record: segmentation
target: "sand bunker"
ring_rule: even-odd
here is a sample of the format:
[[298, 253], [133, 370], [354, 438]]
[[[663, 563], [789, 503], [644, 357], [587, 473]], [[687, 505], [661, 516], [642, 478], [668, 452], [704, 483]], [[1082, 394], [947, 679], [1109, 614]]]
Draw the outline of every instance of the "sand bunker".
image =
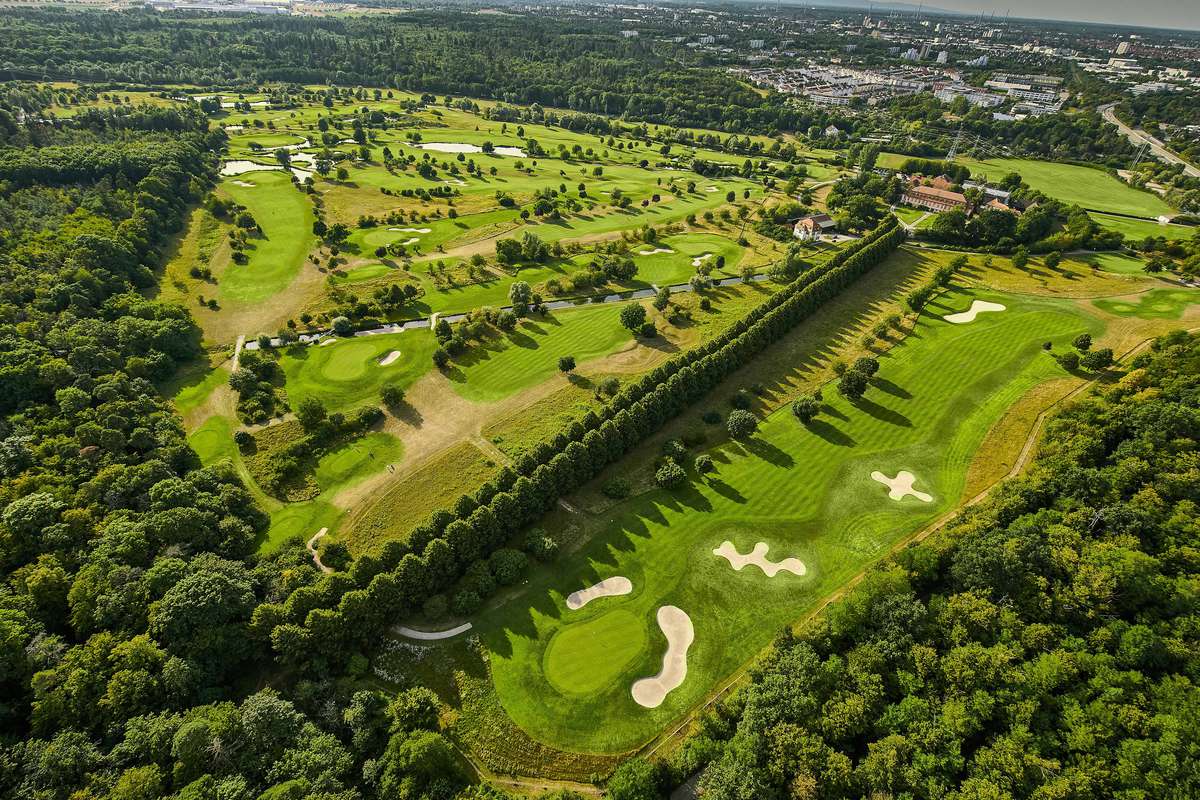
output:
[[256, 184], [247, 181], [239, 180], [234, 180], [230, 182], [235, 185], [246, 188], [252, 188], [256, 186]]
[[271, 165], [245, 160], [232, 160], [226, 162], [222, 167], [219, 174], [222, 176], [235, 176], [254, 171], [277, 171], [283, 168], [278, 164]]
[[769, 549], [768, 543], [760, 541], [756, 544], [752, 552], [746, 555], [740, 554], [734, 544], [726, 540], [719, 548], [714, 549], [713, 553], [726, 559], [735, 571], [741, 571], [746, 565], [753, 565], [758, 567], [770, 578], [774, 578], [780, 571], [787, 571], [799, 576], [805, 575], [807, 571], [805, 565], [798, 559], [789, 557], [777, 562], [772, 562], [765, 557]]
[[615, 576], [603, 580], [587, 588], [573, 592], [566, 598], [566, 604], [569, 610], [577, 610], [584, 607], [593, 600], [605, 597], [626, 595], [632, 592], [633, 588], [632, 582], [624, 576]]
[[451, 638], [472, 629], [472, 623], [465, 623], [453, 628], [441, 631], [422, 631], [402, 626], [395, 628], [399, 634], [408, 638], [424, 641], [433, 641]]
[[662, 606], [657, 613], [657, 621], [667, 640], [667, 649], [663, 657], [663, 668], [655, 677], [637, 680], [631, 690], [635, 702], [644, 707], [655, 708], [661, 705], [668, 693], [682, 684], [687, 674], [687, 652], [694, 639], [694, 628], [689, 616], [676, 606]]
[[705, 261], [706, 261], [712, 257], [712, 253], [705, 253], [693, 258], [691, 262], [693, 267], [699, 267]]
[[411, 246], [419, 243], [420, 239], [417, 237], [413, 237], [399, 243], [402, 246]]
[[643, 250], [639, 250], [639, 255], [646, 256], [665, 253], [672, 253], [672, 249], [657, 247], [653, 249]]
[[394, 232], [401, 232], [412, 233], [427, 234], [431, 232], [430, 228], [395, 227], [394, 227], [390, 227], [388, 230]]
[[900, 501], [910, 494], [922, 502], [930, 503], [933, 499], [931, 494], [913, 489], [916, 478], [910, 471], [900, 471], [895, 478], [888, 478], [883, 472], [875, 471], [871, 473], [871, 478], [889, 488], [889, 498], [895, 501]]
[[705, 188], [705, 191], [710, 193], [714, 193], [719, 191], [718, 187], [714, 186], [709, 186]]
[[379, 366], [384, 367], [388, 366], [401, 357], [401, 351], [397, 350], [393, 350], [387, 354], [384, 358], [379, 361]]
[[968, 310], [963, 312], [946, 315], [942, 318], [948, 322], [955, 324], [965, 324], [975, 321], [978, 314], [985, 312], [997, 312], [1007, 310], [1005, 305], [988, 301], [974, 300]]
[[335, 344], [337, 340], [336, 338], [327, 338], [322, 340], [318, 346], [325, 346]]
[[[422, 143], [415, 145], [421, 149], [449, 153], [483, 153], [481, 146], [472, 144], [460, 143], [432, 142], [430, 143]], [[494, 154], [519, 157], [524, 157], [525, 153], [521, 148], [510, 146], [495, 146]]]

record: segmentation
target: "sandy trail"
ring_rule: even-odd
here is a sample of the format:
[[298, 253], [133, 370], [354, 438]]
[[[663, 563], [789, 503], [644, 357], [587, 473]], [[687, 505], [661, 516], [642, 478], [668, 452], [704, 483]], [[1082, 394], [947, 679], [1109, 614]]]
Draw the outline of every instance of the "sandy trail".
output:
[[933, 501], [932, 495], [912, 488], [917, 478], [910, 471], [900, 471], [895, 478], [888, 478], [883, 472], [875, 471], [871, 473], [872, 479], [889, 487], [889, 498], [895, 501], [899, 501], [910, 495], [925, 503], [929, 503]]
[[736, 571], [740, 571], [749, 564], [759, 567], [769, 578], [774, 578], [780, 571], [786, 571], [798, 576], [805, 576], [807, 569], [803, 562], [796, 558], [790, 557], [774, 563], [765, 557], [770, 547], [766, 542], [757, 542], [751, 553], [744, 555], [740, 554], [734, 544], [729, 541], [724, 541], [720, 547], [713, 550], [714, 554], [728, 560], [732, 568]]
[[667, 649], [663, 657], [663, 668], [655, 677], [637, 680], [631, 690], [635, 702], [646, 708], [655, 708], [662, 704], [668, 693], [682, 684], [687, 675], [687, 653], [694, 639], [694, 628], [689, 616], [676, 606], [662, 606], [657, 613], [657, 621], [667, 640]]
[[954, 324], [964, 324], [974, 322], [979, 313], [990, 312], [997, 312], [1006, 310], [1006, 305], [988, 301], [974, 300], [969, 309], [963, 312], [946, 315], [942, 319]]
[[422, 631], [403, 626], [399, 626], [395, 629], [397, 633], [408, 638], [423, 641], [434, 641], [448, 639], [472, 629], [472, 623], [465, 623], [463, 624], [446, 630], [438, 631]]
[[633, 589], [632, 581], [623, 576], [614, 576], [603, 580], [584, 589], [573, 592], [566, 598], [566, 605], [571, 610], [581, 609], [593, 600], [605, 597], [626, 595], [631, 593]]
[[306, 547], [310, 554], [315, 565], [319, 568], [322, 573], [328, 574], [335, 571], [321, 562], [317, 548], [317, 542], [328, 533], [328, 528], [323, 527], [306, 543]]
[[396, 361], [401, 357], [401, 351], [397, 350], [391, 351], [383, 358], [379, 361], [379, 367], [385, 367], [390, 365]]

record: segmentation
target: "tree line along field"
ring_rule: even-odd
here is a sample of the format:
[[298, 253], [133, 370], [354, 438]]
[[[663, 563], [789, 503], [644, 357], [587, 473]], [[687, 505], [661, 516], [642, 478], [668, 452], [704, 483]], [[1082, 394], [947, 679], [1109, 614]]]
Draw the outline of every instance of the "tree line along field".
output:
[[[661, 436], [633, 458], [633, 495], [622, 501], [602, 500], [593, 485], [547, 519], [550, 534], [569, 546], [559, 560], [471, 617], [491, 682], [481, 698], [447, 685], [443, 699], [461, 708], [466, 746], [486, 764], [512, 766], [503, 743], [487, 743], [475, 725], [515, 725], [518, 739], [550, 753], [546, 771], [564, 770], [571, 753], [620, 754], [651, 739], [702, 701], [785, 626], [900, 542], [959, 504], [990, 430], [1043, 386], [1071, 378], [1042, 347], [1063, 351], [1080, 332], [1121, 342], [1194, 314], [1190, 295], [1151, 290], [1138, 265], [1104, 254], [1099, 275], [1082, 256], [1053, 269], [1014, 270], [1001, 259], [965, 270], [904, 331], [865, 349], [844, 332], [830, 342], [805, 342], [824, 366], [753, 401], [762, 418], [757, 434], [735, 443], [694, 412], [672, 429], [679, 438], [717, 439], [689, 447], [688, 460], [704, 454], [716, 467], [673, 490], [653, 486]], [[323, 107], [229, 112], [229, 159], [262, 165], [224, 177], [217, 194], [245, 206], [262, 228], [245, 264], [232, 264], [211, 231], [224, 225], [198, 211], [169, 271], [181, 297], [207, 289], [218, 305], [199, 314], [217, 341], [269, 331], [302, 313], [325, 322], [344, 301], [398, 283], [416, 286], [418, 296], [394, 311], [394, 320], [507, 304], [511, 284], [523, 280], [549, 297], [595, 257], [597, 243], [623, 241], [638, 273], [613, 288], [627, 290], [683, 283], [710, 259], [718, 279], [779, 260], [782, 250], [721, 208], [756, 207], [771, 195], [740, 176], [704, 177], [683, 167], [693, 157], [737, 165], [744, 159], [718, 151], [687, 149], [665, 154], [628, 138], [620, 150], [602, 138], [527, 123], [503, 125], [459, 109], [428, 107], [412, 115], [400, 102], [361, 104], [406, 115], [404, 124], [373, 133], [367, 158], [335, 161], [347, 174], [312, 175], [324, 220], [350, 227], [336, 252], [312, 236], [313, 206], [274, 158], [273, 148], [316, 157], [312, 137]], [[689, 316], [673, 323], [644, 301], [567, 308], [527, 319], [436, 371], [430, 357], [439, 344], [427, 328], [280, 351], [280, 381], [293, 408], [309, 398], [342, 415], [377, 404], [385, 385], [406, 391], [405, 406], [390, 410], [379, 428], [317, 457], [304, 499], [287, 501], [256, 488], [255, 497], [272, 518], [264, 551], [327, 529], [354, 554], [374, 553], [456, 498], [483, 485], [572, 408], [601, 401], [589, 394], [603, 376], [635, 379], [676, 350], [706, 341], [771, 288], [770, 284], [713, 290], [708, 311], [680, 298]], [[180, 392], [180, 406], [205, 407], [188, 439], [205, 463], [230, 460], [253, 488], [257, 463], [234, 445], [237, 416], [212, 375]], [[664, 605], [684, 609], [695, 628], [685, 678], [653, 709], [635, 703], [630, 686], [660, 670], [666, 645], [655, 614]], [[789, 400], [827, 380], [836, 355], [876, 353], [880, 366], [864, 399], [851, 403], [826, 383], [818, 418], [802, 426], [790, 411]], [[561, 256], [507, 269], [494, 262], [495, 242], [529, 233], [564, 246]], [[753, 563], [738, 571], [713, 551], [726, 540], [742, 555], [764, 542], [769, 560], [798, 559], [804, 574], [767, 574]], [[519, 219], [536, 193], [563, 186], [579, 205], [560, 219]], [[952, 254], [903, 251], [889, 268], [897, 286], [947, 263]], [[423, 151], [419, 144], [452, 143], [522, 148], [533, 138], [548, 152], [540, 157]], [[569, 610], [566, 595], [614, 575], [629, 578], [633, 591]], [[640, 303], [660, 328], [654, 341], [635, 338], [618, 320], [622, 305]], [[383, 146], [398, 154], [430, 155], [437, 180], [381, 164]], [[907, 471], [930, 500], [893, 499], [875, 471], [892, 480]], [[462, 639], [431, 645], [459, 664], [479, 664]], [[254, 433], [266, 448], [299, 430], [293, 420]], [[960, 325], [943, 319], [969, 310], [976, 300], [1005, 306]], [[440, 629], [463, 621], [441, 608], [412, 622]], [[380, 657], [389, 669], [420, 671], [400, 647]], [[437, 185], [452, 187], [451, 203], [404, 194]], [[215, 280], [180, 276], [206, 252]], [[359, 228], [357, 218], [398, 210], [404, 219]], [[578, 379], [559, 374], [564, 355], [578, 360]], [[835, 250], [813, 247], [808, 257], [817, 263]], [[779, 363], [767, 354], [759, 371], [768, 376]], [[626, 209], [612, 204], [614, 190], [632, 199]], [[651, 242], [640, 235], [647, 224], [663, 232]], [[350, 155], [359, 145], [340, 141], [333, 149]], [[515, 199], [511, 207], [497, 205], [498, 190]], [[465, 173], [469, 160], [484, 166], [481, 175]], [[719, 421], [729, 410], [714, 396]], [[886, 305], [905, 311], [894, 292]]]

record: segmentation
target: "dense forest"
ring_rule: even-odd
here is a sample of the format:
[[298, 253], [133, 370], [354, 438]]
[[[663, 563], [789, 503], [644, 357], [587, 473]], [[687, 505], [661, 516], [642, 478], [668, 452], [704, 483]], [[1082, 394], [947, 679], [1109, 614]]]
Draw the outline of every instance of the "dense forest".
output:
[[146, 84], [187, 84], [248, 89], [265, 82], [375, 86], [494, 99], [684, 126], [715, 127], [728, 131], [766, 133], [778, 130], [804, 130], [816, 122], [783, 104], [770, 101], [719, 71], [684, 67], [656, 42], [620, 37], [617, 24], [579, 18], [553, 19], [537, 16], [416, 11], [397, 15], [314, 18], [247, 16], [230, 26], [227, 20], [160, 13], [87, 14], [46, 11], [6, 13], [0, 20], [0, 34], [8, 44], [2, 76], [9, 79], [68, 79]]
[[[1197, 505], [1200, 501], [1200, 339], [1180, 332], [1158, 340], [1129, 373], [1061, 412], [1049, 425], [1038, 457], [1026, 475], [1006, 482], [990, 500], [960, 515], [947, 529], [885, 563], [803, 635], [785, 637], [753, 672], [751, 684], [704, 718], [701, 729], [675, 758], [682, 775], [707, 762], [700, 786], [710, 800], [790, 798], [1180, 798], [1200, 796], [1200, 681], [1195, 654], [1200, 644], [1200, 613]], [[644, 786], [669, 777], [644, 764], [624, 770], [626, 779]]]

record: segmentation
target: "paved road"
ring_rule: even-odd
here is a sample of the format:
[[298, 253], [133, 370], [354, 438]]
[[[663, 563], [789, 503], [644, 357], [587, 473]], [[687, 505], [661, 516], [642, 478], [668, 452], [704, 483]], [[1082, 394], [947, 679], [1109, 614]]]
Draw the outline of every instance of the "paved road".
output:
[[1111, 103], [1098, 108], [1106, 121], [1115, 126], [1133, 143], [1139, 146], [1144, 143], [1149, 144], [1151, 152], [1159, 158], [1169, 163], [1182, 165], [1186, 174], [1192, 177], [1200, 177], [1200, 169], [1189, 164], [1168, 148], [1158, 139], [1144, 131], [1131, 128], [1119, 120], [1115, 113], [1115, 103]]

